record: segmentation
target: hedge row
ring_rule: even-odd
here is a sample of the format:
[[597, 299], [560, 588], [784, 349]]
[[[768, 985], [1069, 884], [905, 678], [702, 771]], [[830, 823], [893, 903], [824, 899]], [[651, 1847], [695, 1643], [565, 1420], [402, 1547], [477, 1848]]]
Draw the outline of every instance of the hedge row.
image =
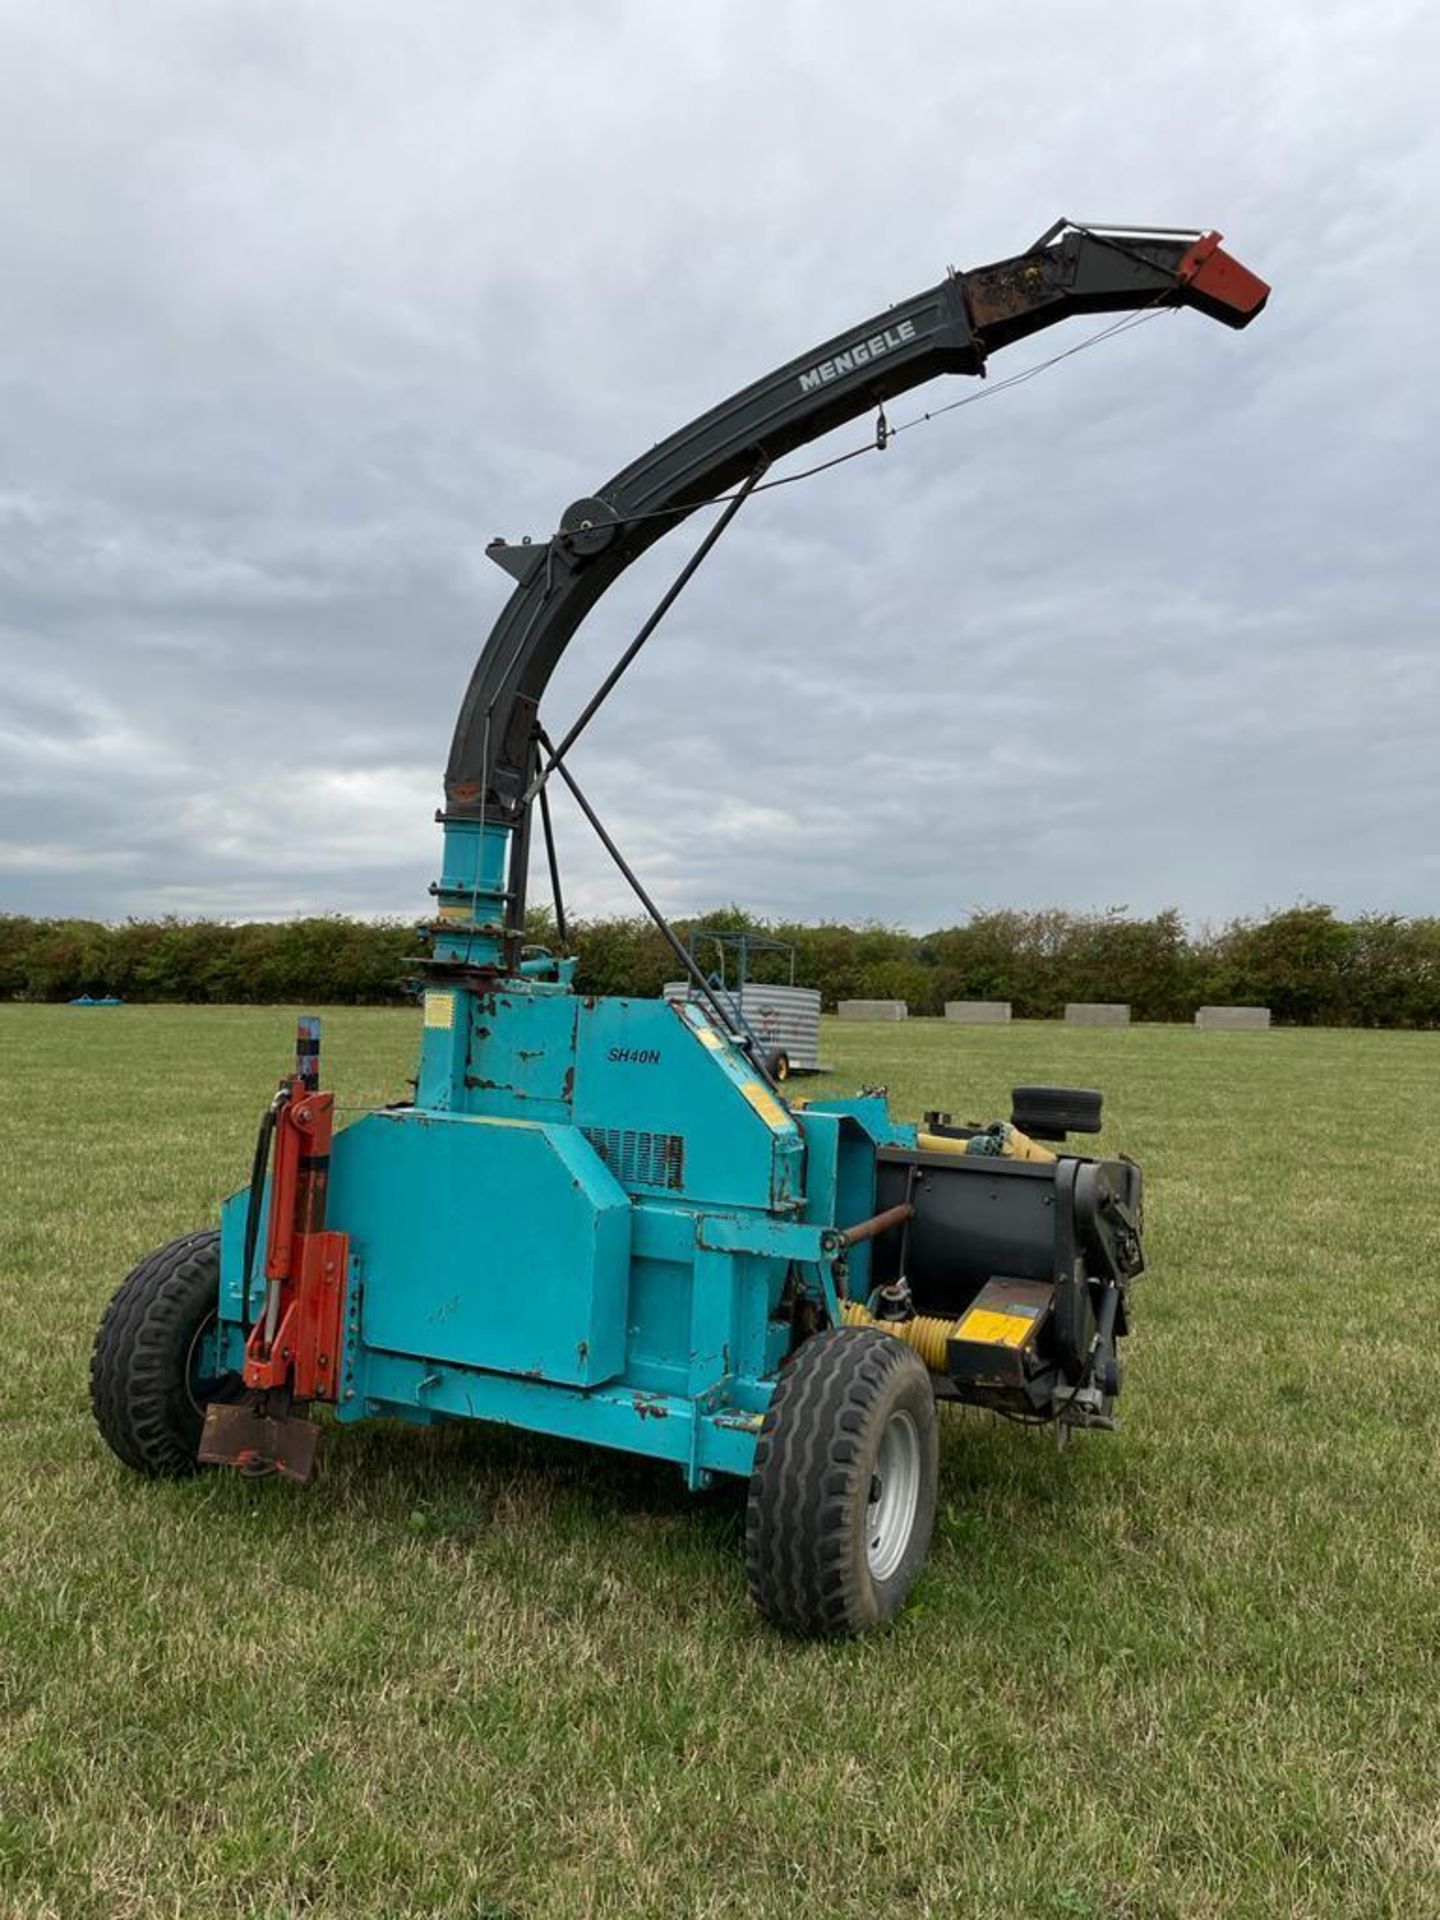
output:
[[[1235, 921], [1216, 931], [1190, 935], [1173, 909], [1149, 919], [1059, 911], [978, 913], [965, 924], [921, 936], [879, 925], [763, 923], [731, 907], [696, 924], [744, 927], [795, 943], [797, 983], [818, 987], [828, 1008], [839, 998], [899, 998], [916, 1014], [939, 1014], [946, 999], [1009, 999], [1018, 1017], [1055, 1017], [1067, 1001], [1124, 1001], [1139, 1020], [1189, 1020], [1200, 1004], [1262, 1004], [1282, 1023], [1422, 1027], [1440, 1026], [1440, 919], [1371, 914], [1346, 922], [1324, 905], [1304, 905], [1255, 921]], [[416, 934], [408, 924], [317, 918], [278, 924], [135, 919], [121, 925], [0, 915], [0, 998], [49, 1001], [112, 994], [133, 1001], [383, 1003], [402, 1000], [415, 973]], [[583, 922], [572, 933], [582, 991], [652, 996], [678, 971], [675, 960], [653, 927], [643, 919], [613, 918]], [[752, 971], [759, 978], [789, 978], [786, 963], [767, 955]], [[544, 915], [530, 929], [537, 942], [550, 943]]]

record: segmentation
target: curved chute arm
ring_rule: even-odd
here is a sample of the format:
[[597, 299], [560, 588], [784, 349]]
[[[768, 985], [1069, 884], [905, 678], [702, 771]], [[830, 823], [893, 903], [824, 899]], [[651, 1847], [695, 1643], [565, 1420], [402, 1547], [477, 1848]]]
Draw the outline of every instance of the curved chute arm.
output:
[[1069, 317], [1163, 306], [1190, 306], [1234, 328], [1246, 326], [1263, 308], [1270, 289], [1221, 249], [1217, 233], [1080, 228], [1061, 221], [1023, 254], [946, 279], [798, 357], [689, 423], [567, 510], [551, 540], [515, 545], [494, 541], [488, 551], [518, 582], [488, 638], [461, 708], [446, 775], [446, 812], [452, 819], [482, 814], [519, 823], [533, 766], [539, 700], [569, 640], [596, 601], [637, 557], [696, 508], [785, 454], [942, 373], [983, 374], [988, 354]]

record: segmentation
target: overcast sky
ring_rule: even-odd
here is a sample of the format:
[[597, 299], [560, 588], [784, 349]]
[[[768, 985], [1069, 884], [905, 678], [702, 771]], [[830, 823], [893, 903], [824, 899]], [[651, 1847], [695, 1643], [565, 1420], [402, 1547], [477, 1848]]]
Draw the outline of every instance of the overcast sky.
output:
[[[1195, 923], [1309, 899], [1415, 913], [1440, 911], [1440, 662], [1436, 618], [1439, 35], [1433, 5], [1315, 0], [1181, 4], [627, 4], [3, 0], [0, 55], [0, 910], [91, 914], [421, 913], [437, 860], [439, 783], [460, 694], [511, 582], [483, 556], [490, 535], [548, 534], [563, 507], [730, 390], [943, 274], [1021, 250], [1054, 218], [1215, 227], [1276, 292], [1246, 333], [1185, 313], [1164, 317], [829, 474], [750, 502], [575, 755], [575, 770], [664, 905], [677, 914], [733, 899], [769, 914], [945, 925], [982, 906], [1179, 907]], [[699, 535], [698, 519], [656, 547], [596, 609], [551, 685], [545, 717], [558, 734]], [[598, 913], [628, 898], [582, 821], [556, 804], [573, 904]], [[996, 378], [1084, 336], [1075, 321], [993, 361]]]

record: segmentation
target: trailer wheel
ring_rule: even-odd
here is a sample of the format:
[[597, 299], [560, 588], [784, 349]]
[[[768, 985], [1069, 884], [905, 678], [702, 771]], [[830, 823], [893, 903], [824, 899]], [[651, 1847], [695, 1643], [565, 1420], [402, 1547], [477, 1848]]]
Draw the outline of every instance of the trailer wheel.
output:
[[747, 1576], [751, 1598], [775, 1624], [806, 1634], [851, 1637], [898, 1614], [928, 1551], [936, 1507], [938, 1464], [937, 1426], [932, 1385], [923, 1362], [910, 1346], [875, 1328], [845, 1327], [820, 1333], [803, 1342], [778, 1382], [757, 1443], [747, 1510]]
[[777, 1051], [770, 1056], [768, 1064], [772, 1079], [778, 1083], [782, 1083], [788, 1080], [791, 1074], [791, 1067], [788, 1055], [785, 1051]]
[[219, 1288], [219, 1233], [208, 1229], [169, 1242], [142, 1260], [121, 1284], [102, 1319], [92, 1351], [90, 1375], [91, 1410], [104, 1440], [124, 1464], [151, 1477], [183, 1477], [197, 1471], [197, 1454], [207, 1401], [225, 1396], [237, 1383], [234, 1374], [217, 1379], [207, 1341], [216, 1323]]

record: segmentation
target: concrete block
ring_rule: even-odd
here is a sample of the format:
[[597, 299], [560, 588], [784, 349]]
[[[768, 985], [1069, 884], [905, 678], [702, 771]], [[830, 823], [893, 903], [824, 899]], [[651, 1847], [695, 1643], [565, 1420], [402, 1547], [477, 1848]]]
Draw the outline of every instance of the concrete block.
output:
[[854, 1021], [898, 1021], [907, 1018], [907, 1004], [898, 1000], [867, 1000], [842, 1000], [837, 1003], [837, 1017], [843, 1020]]
[[1195, 1027], [1205, 1030], [1257, 1031], [1269, 1029], [1271, 1022], [1270, 1009], [1258, 1006], [1205, 1006], [1198, 1009], [1195, 1015]]
[[1128, 1004], [1118, 1003], [1068, 1003], [1065, 1008], [1064, 1017], [1066, 1023], [1079, 1026], [1102, 1027], [1124, 1027], [1130, 1025], [1130, 1008]]
[[1012, 1016], [1012, 1003], [996, 1001], [951, 1001], [944, 1004], [945, 1019], [960, 1023], [981, 1025], [1009, 1023]]

